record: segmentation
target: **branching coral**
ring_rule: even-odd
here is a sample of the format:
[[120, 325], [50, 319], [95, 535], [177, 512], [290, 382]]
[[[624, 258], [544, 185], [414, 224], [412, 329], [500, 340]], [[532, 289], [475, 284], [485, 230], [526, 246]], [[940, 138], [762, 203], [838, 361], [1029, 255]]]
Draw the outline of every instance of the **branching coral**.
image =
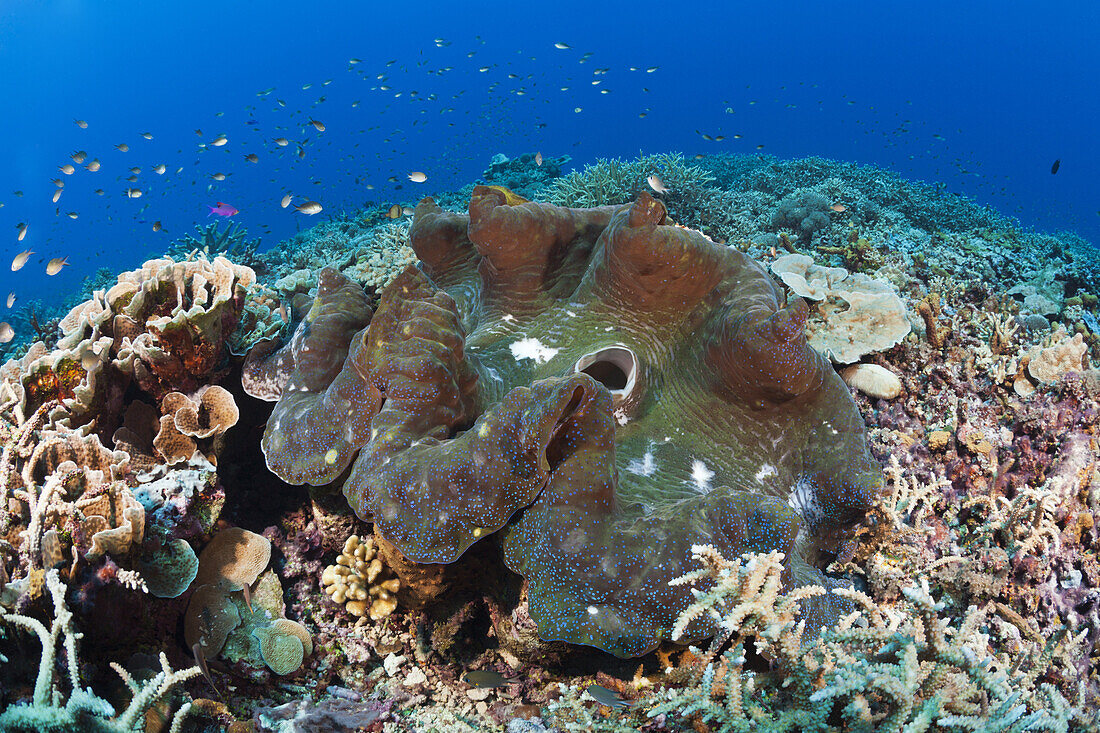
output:
[[[706, 541], [730, 553], [777, 550], [786, 556], [785, 584], [824, 582], [818, 569], [840, 546], [881, 485], [881, 475], [867, 452], [862, 423], [846, 388], [825, 359], [805, 345], [802, 329], [808, 310], [800, 299], [781, 307], [778, 290], [764, 271], [747, 257], [667, 221], [665, 206], [645, 193], [626, 207], [570, 209], [528, 202], [503, 188], [475, 187], [468, 216], [443, 211], [429, 198], [420, 203], [409, 238], [425, 269], [409, 268], [384, 290], [373, 314], [360, 288], [325, 271], [308, 319], [279, 357], [250, 361], [245, 383], [263, 382], [267, 396], [281, 395], [262, 440], [268, 466], [286, 481], [324, 485], [351, 469], [342, 489], [354, 508], [413, 562], [452, 563], [474, 542], [508, 525], [504, 542], [506, 564], [528, 578], [530, 611], [543, 637], [596, 646], [623, 656], [642, 654], [670, 634], [676, 615], [692, 601], [689, 590], [666, 582], [688, 569], [691, 545]], [[815, 629], [837, 613], [837, 596], [808, 600], [809, 627]], [[685, 634], [691, 639], [714, 633], [710, 619], [699, 619]]]
[[[65, 601], [65, 588], [55, 569], [46, 573], [46, 583], [53, 601], [54, 618], [49, 630], [37, 619], [7, 612], [0, 606], [0, 622], [30, 631], [40, 639], [43, 651], [31, 701], [15, 703], [0, 714], [0, 730], [30, 733], [40, 731], [95, 731], [127, 733], [143, 729], [145, 712], [161, 704], [176, 686], [200, 674], [199, 667], [176, 671], [172, 670], [164, 653], [160, 655], [161, 671], [151, 679], [139, 684], [118, 664], [111, 664], [130, 690], [132, 697], [126, 709], [117, 714], [108, 702], [96, 696], [91, 690], [80, 686], [76, 642], [82, 635], [74, 628], [72, 615]], [[64, 693], [56, 670], [55, 657], [59, 640], [64, 648], [69, 690], [68, 695]], [[177, 733], [190, 710], [190, 703], [184, 703], [173, 716], [170, 731]]]
[[651, 190], [646, 178], [655, 174], [671, 192], [697, 187], [715, 180], [701, 168], [688, 164], [681, 154], [657, 154], [643, 157], [635, 161], [624, 161], [617, 159], [600, 159], [593, 165], [586, 165], [582, 171], [574, 171], [563, 177], [555, 179], [543, 193], [546, 201], [561, 206], [587, 208], [626, 203], [636, 198], [641, 193]]
[[[726, 636], [754, 636], [757, 649], [775, 663], [782, 675], [779, 681], [747, 671], [740, 640], [715, 661], [716, 645], [701, 657], [695, 682], [682, 690], [664, 689], [648, 713], [651, 718], [666, 714], [707, 724], [717, 731], [827, 731], [835, 718], [842, 719], [846, 730], [870, 731], [1033, 730], [1063, 731], [1089, 721], [1080, 701], [1071, 705], [1051, 683], [1034, 684], [1048, 670], [1052, 658], [1066, 647], [1079, 644], [1085, 633], [1071, 640], [1058, 632], [1045, 642], [1026, 642], [1013, 660], [996, 656], [988, 650], [991, 630], [1004, 635], [1006, 628], [985, 609], [972, 608], [960, 619], [949, 618], [932, 598], [926, 582], [906, 588], [903, 606], [882, 607], [860, 592], [844, 588], [832, 590], [860, 606], [814, 640], [805, 640], [802, 622], [796, 622], [798, 600], [776, 592], [778, 584], [767, 581], [783, 569], [776, 554], [751, 556], [728, 562], [711, 548], [701, 547], [695, 551], [705, 568], [680, 579], [686, 583], [708, 578], [716, 585], [680, 618], [685, 624], [689, 613], [716, 612]], [[810, 589], [798, 589], [803, 598]]]

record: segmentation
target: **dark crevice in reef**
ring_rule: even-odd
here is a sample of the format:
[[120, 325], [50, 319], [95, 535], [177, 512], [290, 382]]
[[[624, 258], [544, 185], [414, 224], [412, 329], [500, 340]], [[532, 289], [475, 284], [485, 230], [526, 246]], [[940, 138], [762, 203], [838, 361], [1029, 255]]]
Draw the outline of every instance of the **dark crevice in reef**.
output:
[[218, 470], [219, 480], [225, 490], [226, 502], [221, 516], [224, 521], [260, 534], [266, 527], [278, 524], [283, 516], [309, 501], [309, 492], [303, 487], [287, 484], [268, 470], [261, 446], [261, 439], [274, 403], [270, 403], [251, 397], [242, 390], [239, 369], [225, 383], [232, 393], [240, 412], [239, 423], [226, 432], [226, 443], [219, 459]]

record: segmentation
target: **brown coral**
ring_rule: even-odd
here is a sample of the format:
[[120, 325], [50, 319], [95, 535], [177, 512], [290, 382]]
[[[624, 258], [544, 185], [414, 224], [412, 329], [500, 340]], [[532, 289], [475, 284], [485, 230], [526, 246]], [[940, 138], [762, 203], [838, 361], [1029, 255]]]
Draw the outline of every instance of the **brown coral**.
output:
[[325, 568], [321, 581], [323, 589], [336, 603], [343, 604], [348, 612], [356, 616], [368, 615], [373, 620], [377, 621], [391, 614], [397, 607], [396, 594], [400, 587], [400, 581], [388, 572], [376, 550], [373, 537], [367, 537], [365, 541], [360, 539], [358, 535], [351, 535], [345, 543], [343, 551], [337, 558], [336, 564]]

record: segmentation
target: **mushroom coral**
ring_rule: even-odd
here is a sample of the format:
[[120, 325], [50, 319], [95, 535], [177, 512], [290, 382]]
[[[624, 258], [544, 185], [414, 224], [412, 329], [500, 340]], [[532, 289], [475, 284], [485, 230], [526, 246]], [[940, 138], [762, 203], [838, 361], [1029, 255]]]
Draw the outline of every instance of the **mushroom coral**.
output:
[[[262, 441], [268, 466], [287, 482], [321, 485], [341, 478], [350, 505], [414, 562], [451, 563], [476, 541], [501, 529], [506, 564], [527, 579], [529, 608], [542, 638], [594, 646], [623, 657], [641, 655], [669, 637], [676, 618], [692, 601], [691, 589], [667, 582], [693, 569], [691, 546], [711, 543], [727, 556], [776, 550], [786, 554], [785, 584], [839, 584], [820, 571], [841, 548], [882, 487], [881, 471], [868, 452], [862, 420], [843, 382], [802, 335], [808, 309], [800, 298], [782, 306], [778, 287], [753, 259], [668, 221], [664, 204], [645, 193], [628, 206], [572, 209], [527, 201], [500, 187], [477, 186], [466, 215], [446, 212], [427, 197], [417, 206], [409, 240], [419, 259], [382, 291], [375, 313], [334, 270], [323, 270], [317, 298], [287, 350], [248, 362], [245, 376], [269, 397], [280, 394]], [[829, 593], [805, 603], [807, 627], [819, 628], [843, 610], [843, 600]], [[682, 637], [698, 640], [714, 633], [714, 620], [700, 616]]]

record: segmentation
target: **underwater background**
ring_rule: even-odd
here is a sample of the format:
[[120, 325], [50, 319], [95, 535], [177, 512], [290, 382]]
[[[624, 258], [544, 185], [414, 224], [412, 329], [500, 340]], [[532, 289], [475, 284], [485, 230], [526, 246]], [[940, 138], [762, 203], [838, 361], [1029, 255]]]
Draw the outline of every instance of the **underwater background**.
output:
[[1100, 730], [1100, 198], [1096, 184], [1100, 7], [1093, 3], [599, 3], [107, 2], [6, 0], [0, 9], [0, 243], [0, 471], [0, 733], [11, 731], [648, 731]]
[[[268, 247], [310, 222], [277, 205], [286, 192], [318, 200], [328, 215], [367, 203], [414, 202], [426, 194], [461, 187], [481, 174], [492, 155], [542, 151], [544, 156], [570, 155], [572, 168], [602, 158], [669, 152], [816, 156], [875, 165], [958, 192], [1043, 231], [1070, 230], [1095, 243], [1100, 233], [1094, 174], [1100, 160], [1095, 127], [1100, 101], [1092, 89], [1100, 53], [1090, 36], [1100, 11], [1091, 3], [1026, 4], [985, 2], [782, 4], [559, 3], [548, 9], [429, 2], [408, 8], [367, 3], [326, 3], [307, 10], [295, 4], [200, 3], [194, 5], [10, 1], [0, 13], [0, 86], [8, 111], [0, 119], [0, 139], [7, 141], [0, 225], [14, 254], [28, 247], [36, 252], [25, 271], [0, 273], [0, 289], [24, 301], [69, 292], [98, 267], [128, 267], [208, 218], [206, 205], [225, 200], [240, 210], [235, 220]], [[97, 174], [57, 172], [80, 149], [103, 164]], [[71, 265], [50, 279], [44, 275], [45, 260], [65, 256]], [[430, 176], [425, 184], [411, 184], [405, 176], [416, 169]], [[53, 204], [54, 177], [66, 184], [61, 199]], [[30, 225], [23, 243], [14, 239], [19, 223]], [[295, 141], [282, 149], [271, 141], [280, 136]], [[209, 146], [221, 134], [229, 138], [223, 148]], [[312, 129], [311, 118], [325, 123], [324, 134]], [[126, 198], [127, 188], [141, 189], [142, 198]]]

